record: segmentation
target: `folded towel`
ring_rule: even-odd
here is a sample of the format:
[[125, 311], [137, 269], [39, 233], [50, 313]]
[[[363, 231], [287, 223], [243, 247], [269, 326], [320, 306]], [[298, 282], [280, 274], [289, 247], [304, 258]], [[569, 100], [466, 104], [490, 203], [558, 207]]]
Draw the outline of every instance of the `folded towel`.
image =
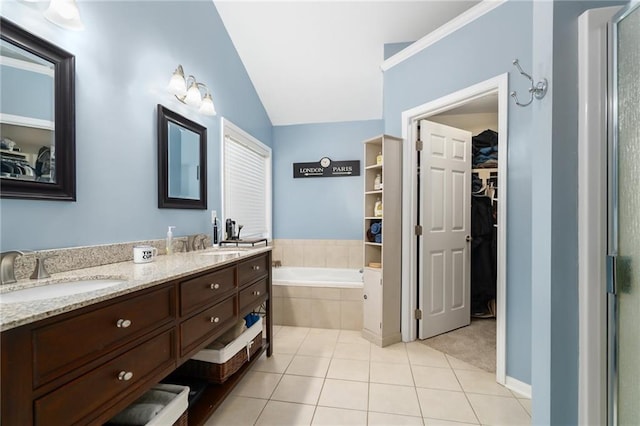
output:
[[110, 423], [122, 425], [145, 425], [155, 417], [164, 407], [164, 405], [159, 403], [134, 403], [112, 418], [109, 422]]
[[375, 235], [380, 233], [381, 232], [381, 228], [382, 226], [380, 222], [373, 222], [370, 227], [371, 233]]

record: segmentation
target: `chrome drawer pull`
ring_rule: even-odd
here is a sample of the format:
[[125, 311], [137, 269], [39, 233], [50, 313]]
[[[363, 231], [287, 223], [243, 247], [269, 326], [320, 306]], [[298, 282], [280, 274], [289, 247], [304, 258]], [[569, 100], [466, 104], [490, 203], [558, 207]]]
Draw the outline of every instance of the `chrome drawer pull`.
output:
[[132, 323], [130, 320], [126, 319], [119, 319], [117, 322], [117, 327], [120, 328], [128, 328]]
[[255, 291], [252, 293], [256, 296], [259, 296], [260, 295], [260, 291]]
[[211, 323], [218, 323], [219, 321], [219, 317], [211, 317], [210, 320]]
[[210, 284], [210, 288], [213, 290], [215, 290], [219, 289], [220, 285], [217, 283], [213, 284]]
[[128, 381], [133, 378], [133, 374], [132, 372], [128, 372], [122, 371], [118, 374], [118, 380], [123, 381]]
[[260, 266], [259, 265], [255, 265], [251, 267], [253, 268], [252, 269], [256, 271], [260, 270]]

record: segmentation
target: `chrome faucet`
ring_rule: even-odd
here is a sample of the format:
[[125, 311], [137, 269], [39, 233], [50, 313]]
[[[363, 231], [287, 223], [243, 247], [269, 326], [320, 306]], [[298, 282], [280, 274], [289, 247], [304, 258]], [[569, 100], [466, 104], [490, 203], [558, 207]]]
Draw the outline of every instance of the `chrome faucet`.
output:
[[14, 264], [16, 258], [25, 254], [24, 252], [15, 250], [0, 253], [0, 284], [8, 284], [17, 282], [15, 277]]

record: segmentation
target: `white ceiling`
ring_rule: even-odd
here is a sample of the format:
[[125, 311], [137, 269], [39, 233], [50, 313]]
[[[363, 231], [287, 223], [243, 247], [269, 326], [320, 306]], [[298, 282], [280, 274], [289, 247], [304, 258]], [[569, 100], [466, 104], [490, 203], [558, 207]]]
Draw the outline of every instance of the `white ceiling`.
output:
[[473, 1], [450, 0], [446, 1], [337, 1], [321, 0], [317, 1], [214, 1], [216, 7], [264, 106], [273, 124], [278, 125], [381, 119], [383, 91], [381, 64], [383, 60], [384, 43], [412, 42], [423, 37], [479, 2]]

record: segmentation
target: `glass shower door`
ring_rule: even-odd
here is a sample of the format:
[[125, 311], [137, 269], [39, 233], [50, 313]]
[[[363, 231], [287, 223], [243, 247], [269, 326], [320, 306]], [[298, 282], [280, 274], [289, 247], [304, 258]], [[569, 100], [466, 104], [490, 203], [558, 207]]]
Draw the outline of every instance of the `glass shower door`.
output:
[[614, 55], [612, 75], [613, 79], [612, 120], [613, 127], [612, 174], [612, 197], [610, 249], [615, 258], [611, 288], [610, 337], [611, 360], [610, 375], [610, 421], [616, 425], [637, 425], [640, 420], [640, 6], [637, 1], [615, 18], [612, 26]]

